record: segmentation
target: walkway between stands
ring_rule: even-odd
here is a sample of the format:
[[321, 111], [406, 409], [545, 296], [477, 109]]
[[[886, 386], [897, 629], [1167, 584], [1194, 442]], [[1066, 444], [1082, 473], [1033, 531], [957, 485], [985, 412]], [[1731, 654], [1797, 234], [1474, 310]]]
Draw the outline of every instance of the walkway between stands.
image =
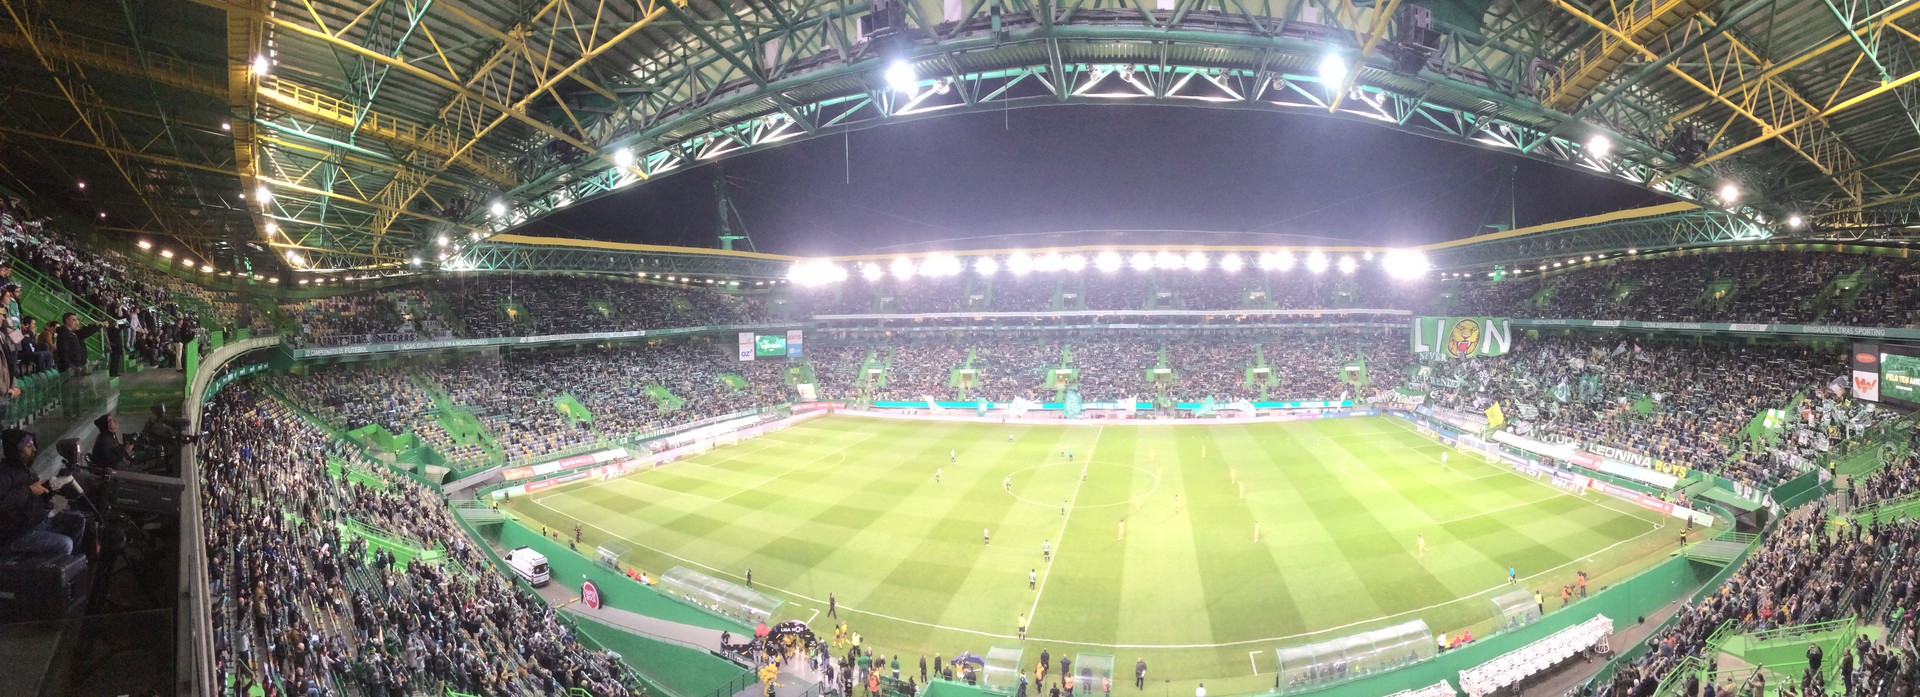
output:
[[[656, 618], [612, 607], [591, 608], [580, 602], [579, 588], [553, 581], [539, 591], [541, 596], [559, 611], [573, 613], [651, 639], [714, 652], [720, 652], [720, 631]], [[796, 661], [783, 664], [775, 697], [803, 697], [819, 693], [814, 687], [822, 678], [803, 662]], [[733, 697], [763, 697], [763, 690], [758, 682], [753, 682]]]

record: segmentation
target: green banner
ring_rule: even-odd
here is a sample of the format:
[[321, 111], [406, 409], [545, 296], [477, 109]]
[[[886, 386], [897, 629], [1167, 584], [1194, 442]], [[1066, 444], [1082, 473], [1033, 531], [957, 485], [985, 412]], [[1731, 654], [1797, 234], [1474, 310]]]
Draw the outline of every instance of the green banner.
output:
[[1420, 317], [1413, 320], [1411, 339], [1411, 351], [1418, 356], [1439, 356], [1449, 358], [1466, 358], [1503, 355], [1510, 350], [1513, 341], [1509, 318], [1477, 317], [1444, 318], [1440, 317]]

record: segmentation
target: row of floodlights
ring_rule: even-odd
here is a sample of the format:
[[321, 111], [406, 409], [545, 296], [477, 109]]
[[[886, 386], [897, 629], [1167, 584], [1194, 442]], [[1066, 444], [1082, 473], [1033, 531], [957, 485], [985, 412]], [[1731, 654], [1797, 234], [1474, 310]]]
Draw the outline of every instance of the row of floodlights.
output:
[[[1092, 254], [1050, 252], [1039, 255], [1016, 252], [1003, 258], [991, 255], [971, 256], [970, 263], [951, 255], [935, 253], [922, 257], [897, 257], [888, 262], [864, 261], [843, 264], [829, 260], [800, 261], [792, 266], [787, 279], [798, 285], [813, 286], [844, 281], [855, 275], [872, 282], [889, 277], [902, 281], [918, 277], [949, 277], [961, 274], [969, 265], [976, 274], [988, 277], [1004, 270], [1016, 276], [1036, 272], [1080, 272], [1090, 267], [1103, 272], [1115, 272], [1127, 267], [1135, 271], [1168, 270], [1204, 271], [1215, 268], [1232, 274], [1248, 267], [1248, 259], [1237, 253], [1213, 255], [1204, 252], [1140, 251], [1127, 255], [1111, 250]], [[1262, 252], [1252, 257], [1251, 265], [1262, 270], [1286, 272], [1298, 265], [1317, 275], [1333, 268], [1347, 275], [1358, 271], [1362, 262], [1378, 261], [1384, 272], [1397, 279], [1413, 279], [1425, 276], [1432, 267], [1424, 254], [1409, 250], [1396, 250], [1377, 255], [1371, 251], [1359, 256], [1343, 254], [1336, 257], [1320, 251], [1307, 252], [1302, 258], [1289, 251]]]

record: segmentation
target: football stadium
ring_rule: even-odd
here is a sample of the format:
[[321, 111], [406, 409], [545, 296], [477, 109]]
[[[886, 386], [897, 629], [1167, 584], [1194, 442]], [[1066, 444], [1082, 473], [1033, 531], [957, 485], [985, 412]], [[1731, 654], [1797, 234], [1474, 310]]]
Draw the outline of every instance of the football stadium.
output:
[[1908, 697], [1920, 691], [1920, 202], [1920, 0], [880, 0], [828, 3], [795, 0], [0, 0], [0, 668], [0, 696], [659, 697]]

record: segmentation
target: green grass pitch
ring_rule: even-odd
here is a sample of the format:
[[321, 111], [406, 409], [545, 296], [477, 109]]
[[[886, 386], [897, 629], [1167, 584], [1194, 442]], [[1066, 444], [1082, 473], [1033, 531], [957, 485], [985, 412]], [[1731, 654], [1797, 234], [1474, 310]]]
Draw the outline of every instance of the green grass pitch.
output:
[[[1370, 417], [1287, 423], [1065, 426], [937, 422], [834, 416], [621, 479], [578, 484], [511, 501], [519, 514], [562, 530], [584, 520], [587, 543], [632, 546], [627, 562], [656, 574], [680, 564], [738, 582], [750, 566], [755, 588], [786, 599], [779, 618], [811, 619], [824, 630], [825, 598], [836, 593], [842, 617], [881, 654], [930, 655], [1021, 645], [1032, 662], [1044, 646], [1055, 654], [1110, 653], [1128, 678], [1134, 657], [1146, 657], [1154, 681], [1206, 679], [1220, 694], [1271, 686], [1275, 649], [1419, 618], [1436, 632], [1491, 627], [1490, 596], [1505, 589], [1508, 564], [1517, 568], [1523, 587], [1545, 589], [1556, 609], [1558, 588], [1585, 568], [1595, 589], [1636, 571], [1675, 543], [1658, 515], [1596, 493], [1578, 497], [1464, 453], [1451, 453], [1394, 417]], [[1017, 617], [1029, 615], [1029, 639], [1015, 639]], [[1054, 549], [1052, 563], [1042, 560], [1043, 541]]]

